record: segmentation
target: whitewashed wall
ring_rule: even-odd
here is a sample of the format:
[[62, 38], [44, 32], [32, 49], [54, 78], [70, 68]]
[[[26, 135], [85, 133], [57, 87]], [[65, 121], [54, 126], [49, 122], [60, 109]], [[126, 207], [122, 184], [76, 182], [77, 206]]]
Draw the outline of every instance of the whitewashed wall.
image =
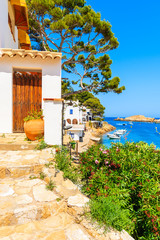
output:
[[7, 48], [18, 49], [18, 34], [17, 27], [15, 27], [15, 42], [12, 36], [8, 22], [8, 0], [0, 0], [0, 48]]
[[[80, 107], [68, 106], [65, 108], [64, 115], [64, 120], [66, 120], [66, 126], [71, 125], [72, 125], [72, 123], [73, 119], [77, 119], [79, 125], [81, 122], [82, 124], [80, 112]], [[67, 119], [70, 119], [71, 120], [71, 124], [70, 125], [67, 121]], [[73, 114], [70, 114], [70, 110], [73, 110]]]
[[[52, 144], [56, 144], [61, 145], [61, 132], [57, 132], [61, 129], [62, 114], [61, 116], [62, 109], [61, 111], [61, 105], [56, 103], [47, 105], [46, 103], [44, 104], [43, 98], [61, 98], [61, 61], [59, 57], [52, 60], [48, 58], [44, 60], [39, 57], [33, 59], [28, 56], [26, 58], [22, 58], [18, 56], [11, 58], [7, 56], [3, 56], [5, 57], [0, 57], [0, 133], [12, 133], [13, 118], [12, 115], [13, 98], [12, 93], [13, 81], [12, 77], [13, 73], [13, 68], [19, 68], [21, 67], [31, 69], [29, 68], [33, 68], [42, 69], [42, 108], [47, 115], [53, 120], [51, 121], [47, 118], [47, 126], [45, 123], [45, 127], [47, 131], [45, 135], [46, 139], [50, 139], [49, 129], [52, 129], [52, 133], [54, 132], [53, 128], [56, 129], [55, 136], [52, 136]], [[56, 139], [56, 143], [53, 143], [55, 139]], [[47, 133], [49, 135], [47, 138]], [[51, 145], [51, 140], [50, 143]]]
[[45, 129], [44, 138], [46, 143], [50, 145], [61, 145], [62, 143], [62, 102], [56, 101], [45, 101], [44, 104], [44, 124], [45, 122], [44, 131]]

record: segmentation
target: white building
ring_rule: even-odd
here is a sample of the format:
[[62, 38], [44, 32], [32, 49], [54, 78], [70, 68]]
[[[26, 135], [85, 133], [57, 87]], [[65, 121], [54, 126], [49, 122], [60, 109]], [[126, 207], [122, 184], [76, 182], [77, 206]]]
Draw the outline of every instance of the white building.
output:
[[0, 133], [4, 133], [23, 132], [23, 120], [33, 109], [38, 111], [43, 108], [45, 129], [44, 137], [47, 144], [54, 145], [62, 145], [62, 110], [61, 87], [61, 53], [49, 52], [32, 51], [29, 38], [27, 33], [28, 27], [28, 22], [27, 9], [25, 0], [1, 0], [0, 11]]
[[81, 124], [83, 123], [82, 118], [82, 110], [80, 106], [79, 107], [79, 102], [77, 101], [65, 101], [64, 108], [64, 118], [65, 126], [77, 124]]
[[80, 106], [80, 105], [79, 101], [65, 101], [64, 108], [64, 124], [65, 126], [77, 124], [82, 124], [88, 121], [91, 121], [93, 116], [91, 110], [86, 108], [85, 106]]
[[73, 140], [83, 142], [84, 133], [85, 129], [85, 127], [82, 123], [82, 125], [74, 124], [76, 125], [73, 125], [71, 129], [67, 130], [67, 134], [70, 135]]
[[82, 120], [83, 122], [92, 121], [93, 117], [93, 115], [90, 109], [87, 109], [87, 108], [83, 106], [82, 109]]

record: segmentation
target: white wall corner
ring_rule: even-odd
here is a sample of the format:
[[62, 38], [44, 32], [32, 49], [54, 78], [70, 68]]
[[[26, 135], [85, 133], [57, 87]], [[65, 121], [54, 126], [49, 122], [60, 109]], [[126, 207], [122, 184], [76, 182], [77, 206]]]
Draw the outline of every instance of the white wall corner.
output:
[[45, 142], [49, 145], [62, 145], [62, 102], [54, 101], [44, 101], [44, 138]]

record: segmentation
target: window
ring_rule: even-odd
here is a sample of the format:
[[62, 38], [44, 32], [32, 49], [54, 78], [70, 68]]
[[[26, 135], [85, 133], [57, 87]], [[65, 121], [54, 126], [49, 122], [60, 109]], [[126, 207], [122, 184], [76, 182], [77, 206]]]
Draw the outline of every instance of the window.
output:
[[73, 109], [70, 109], [70, 114], [73, 114]]

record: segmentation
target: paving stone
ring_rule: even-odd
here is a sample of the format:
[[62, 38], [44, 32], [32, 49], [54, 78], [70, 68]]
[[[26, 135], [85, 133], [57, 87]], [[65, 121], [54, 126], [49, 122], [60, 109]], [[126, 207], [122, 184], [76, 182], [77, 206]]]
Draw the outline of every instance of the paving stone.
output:
[[17, 204], [21, 205], [24, 204], [22, 205], [28, 204], [33, 202], [33, 199], [29, 196], [26, 194], [18, 196], [17, 196], [15, 200], [16, 200]]
[[10, 237], [10, 239], [15, 240], [36, 240], [35, 236], [32, 234], [25, 234], [21, 233], [23, 234], [19, 233], [20, 234], [14, 233], [16, 234], [12, 234]]
[[25, 187], [30, 188], [38, 184], [42, 184], [44, 182], [42, 180], [38, 179], [31, 179], [33, 180], [28, 179], [27, 182], [25, 179], [23, 182], [23, 180], [17, 183], [16, 185], [19, 187], [25, 188], [27, 188]]
[[68, 200], [68, 204], [69, 206], [84, 207], [86, 204], [87, 203], [89, 202], [89, 199], [83, 195], [81, 194], [77, 194], [77, 195], [69, 197]]
[[77, 186], [74, 184], [73, 183], [73, 182], [68, 179], [64, 181], [63, 180], [62, 186], [63, 186], [69, 190], [77, 190]]
[[28, 206], [19, 208], [17, 208], [14, 210], [14, 214], [17, 220], [18, 220], [18, 224], [22, 224], [36, 219], [37, 218], [38, 210], [36, 205], [32, 205]]
[[33, 193], [35, 200], [39, 202], [52, 201], [56, 200], [58, 197], [55, 193], [51, 191], [46, 189], [46, 185], [42, 184], [43, 185], [35, 186], [33, 188]]
[[135, 240], [124, 230], [120, 232], [120, 236], [122, 240]]
[[39, 222], [37, 222], [37, 227], [41, 229], [43, 228], [44, 229], [47, 231], [56, 230], [58, 231], [64, 229], [74, 222], [74, 220], [69, 214], [62, 212], [63, 213], [58, 213], [60, 214], [50, 216], [48, 219], [43, 220]]
[[65, 234], [66, 232], [67, 240], [91, 240], [91, 236], [90, 238], [89, 236], [86, 232], [85, 234], [84, 231], [82, 231], [81, 227], [76, 224], [74, 224], [72, 225], [67, 228]]
[[48, 236], [44, 239], [46, 240], [67, 240], [66, 235], [65, 237], [65, 232], [63, 231], [57, 231], [53, 233], [52, 233]]
[[0, 196], [4, 196], [2, 197], [13, 195], [14, 194], [14, 190], [8, 185], [4, 184], [0, 184]]

